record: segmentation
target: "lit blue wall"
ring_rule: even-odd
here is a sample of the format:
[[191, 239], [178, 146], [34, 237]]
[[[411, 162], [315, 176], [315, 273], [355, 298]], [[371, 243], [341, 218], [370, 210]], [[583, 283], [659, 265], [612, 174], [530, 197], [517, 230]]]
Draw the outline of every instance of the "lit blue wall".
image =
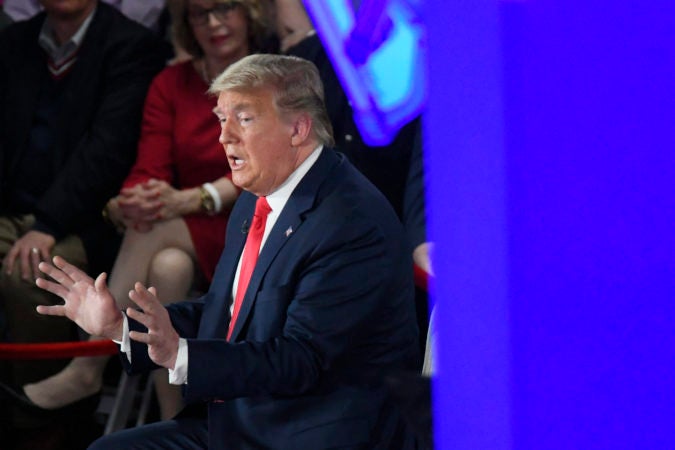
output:
[[430, 204], [430, 232], [438, 247], [434, 258], [439, 278], [434, 289], [440, 316], [440, 374], [435, 384], [437, 449], [675, 448], [675, 267], [673, 262], [675, 219], [675, 2], [575, 1], [469, 1], [428, 0], [426, 17], [430, 43], [429, 100], [425, 124]]

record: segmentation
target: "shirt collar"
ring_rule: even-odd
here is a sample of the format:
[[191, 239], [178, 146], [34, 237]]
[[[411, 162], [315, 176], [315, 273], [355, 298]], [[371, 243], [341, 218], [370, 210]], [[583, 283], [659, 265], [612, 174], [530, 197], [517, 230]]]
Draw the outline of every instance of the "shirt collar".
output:
[[291, 174], [279, 187], [277, 190], [266, 196], [268, 203], [274, 214], [279, 214], [287, 202], [296, 187], [304, 177], [320, 156], [323, 146], [319, 145]]
[[83, 41], [97, 8], [95, 7], [83, 22], [73, 36], [61, 45], [58, 45], [55, 39], [53, 28], [48, 17], [44, 22], [39, 35], [38, 41], [40, 45], [47, 53], [53, 62], [58, 65], [61, 62], [71, 57], [79, 48]]

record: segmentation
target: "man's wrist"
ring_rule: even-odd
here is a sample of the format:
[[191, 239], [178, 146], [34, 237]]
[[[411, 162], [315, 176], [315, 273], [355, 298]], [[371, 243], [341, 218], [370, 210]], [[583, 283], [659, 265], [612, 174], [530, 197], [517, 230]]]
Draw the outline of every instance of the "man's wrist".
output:
[[169, 380], [170, 384], [178, 385], [187, 384], [188, 360], [188, 349], [187, 340], [183, 338], [179, 338], [178, 349], [174, 363], [173, 368], [168, 370], [169, 374]]
[[119, 342], [123, 341], [124, 335], [125, 316], [121, 311], [119, 318], [114, 325], [109, 328], [110, 331], [104, 336], [114, 341]]

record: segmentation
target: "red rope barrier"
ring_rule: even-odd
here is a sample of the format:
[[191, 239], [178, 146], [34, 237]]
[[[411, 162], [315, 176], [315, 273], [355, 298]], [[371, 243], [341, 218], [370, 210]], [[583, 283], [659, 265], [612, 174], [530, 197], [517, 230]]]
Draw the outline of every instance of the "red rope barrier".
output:
[[118, 351], [118, 346], [113, 341], [107, 340], [98, 340], [94, 341], [68, 342], [42, 343], [0, 343], [0, 360], [7, 359], [17, 360], [36, 359], [65, 359], [80, 356], [96, 356], [116, 354]]
[[[69, 342], [41, 343], [0, 343], [0, 360], [57, 359], [65, 359], [80, 356], [98, 356], [116, 354], [118, 351], [118, 345], [109, 340], [97, 340], [95, 341]], [[424, 290], [428, 290], [428, 285], [429, 275], [422, 269], [414, 264], [414, 279], [415, 285]]]

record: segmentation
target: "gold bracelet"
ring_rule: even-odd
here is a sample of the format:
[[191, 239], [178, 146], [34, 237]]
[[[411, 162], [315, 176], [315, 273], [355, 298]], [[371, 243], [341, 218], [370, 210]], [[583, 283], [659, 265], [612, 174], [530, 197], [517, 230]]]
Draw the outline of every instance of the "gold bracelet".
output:
[[213, 198], [209, 192], [202, 186], [199, 187], [200, 199], [200, 205], [202, 210], [208, 215], [213, 215], [216, 213], [215, 206], [215, 202]]

